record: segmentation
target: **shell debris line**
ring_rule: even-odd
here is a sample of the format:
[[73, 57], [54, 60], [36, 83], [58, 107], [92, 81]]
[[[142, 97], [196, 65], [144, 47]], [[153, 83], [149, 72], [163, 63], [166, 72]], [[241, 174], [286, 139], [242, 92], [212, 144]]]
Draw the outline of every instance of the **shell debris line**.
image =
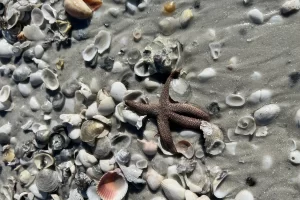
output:
[[282, 199], [291, 200], [300, 195], [299, 167], [300, 163], [300, 97], [299, 88], [300, 72], [296, 65], [300, 62], [299, 38], [300, 26], [294, 26], [299, 17], [300, 0], [267, 1], [237, 0], [217, 1], [184, 0], [170, 1], [130, 0], [1, 0], [0, 8], [0, 200], [123, 200], [132, 199], [161, 200], [205, 200], [222, 199], [227, 200]]

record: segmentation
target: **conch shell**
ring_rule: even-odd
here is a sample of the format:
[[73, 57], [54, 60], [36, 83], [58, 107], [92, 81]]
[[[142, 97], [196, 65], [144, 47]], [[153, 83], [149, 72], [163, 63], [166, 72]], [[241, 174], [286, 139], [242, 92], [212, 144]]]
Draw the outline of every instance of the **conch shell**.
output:
[[67, 13], [72, 16], [79, 19], [87, 19], [92, 17], [92, 15], [93, 11], [97, 10], [102, 4], [102, 0], [65, 0], [64, 2], [64, 6]]

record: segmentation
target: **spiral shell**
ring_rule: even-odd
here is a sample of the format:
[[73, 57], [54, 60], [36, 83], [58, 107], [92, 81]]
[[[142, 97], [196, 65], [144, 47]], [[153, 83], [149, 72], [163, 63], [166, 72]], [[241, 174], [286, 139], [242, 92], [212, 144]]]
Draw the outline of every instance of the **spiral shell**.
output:
[[255, 133], [256, 128], [256, 124], [254, 118], [250, 116], [246, 116], [241, 118], [238, 120], [237, 126], [235, 130], [235, 133], [241, 135], [253, 135], [254, 131]]

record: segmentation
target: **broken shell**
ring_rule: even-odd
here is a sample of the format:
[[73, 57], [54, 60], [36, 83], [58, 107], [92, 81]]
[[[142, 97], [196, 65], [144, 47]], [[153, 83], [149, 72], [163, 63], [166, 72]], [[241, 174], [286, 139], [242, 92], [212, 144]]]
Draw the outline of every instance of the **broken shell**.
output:
[[103, 123], [100, 122], [95, 120], [88, 120], [84, 122], [83, 121], [81, 128], [81, 140], [84, 142], [92, 142], [94, 141], [96, 137], [98, 137], [102, 134], [103, 134], [105, 128]]
[[256, 136], [259, 137], [263, 137], [267, 136], [268, 132], [268, 127], [266, 126], [261, 126], [263, 127], [259, 127], [256, 132]]
[[178, 153], [180, 153], [187, 158], [190, 159], [193, 157], [195, 152], [192, 144], [189, 142], [185, 140], [182, 140], [175, 144], [175, 148], [176, 147]]
[[146, 77], [154, 74], [158, 71], [157, 70], [153, 61], [151, 60], [145, 59], [143, 58], [141, 59], [136, 63], [134, 67], [134, 71], [136, 75], [142, 77]]
[[21, 82], [27, 79], [29, 76], [31, 72], [31, 71], [26, 64], [22, 64], [14, 70], [12, 77], [15, 81], [20, 82]]
[[288, 138], [288, 144], [290, 151], [294, 151], [300, 148], [300, 141], [295, 139], [290, 138], [289, 140]]
[[111, 86], [110, 94], [113, 98], [115, 101], [120, 102], [122, 101], [124, 97], [127, 90], [125, 86], [122, 82], [114, 82]]
[[32, 25], [28, 25], [23, 28], [23, 32], [25, 37], [29, 40], [35, 41], [44, 40], [46, 36], [40, 29], [37, 25], [33, 24]]
[[146, 183], [145, 180], [144, 180], [138, 177], [142, 175], [143, 170], [139, 169], [134, 165], [131, 165], [128, 167], [124, 165], [120, 165], [119, 163], [119, 166], [125, 177], [128, 182], [131, 182], [135, 184], [142, 184]]
[[88, 198], [88, 199], [93, 200], [100, 200], [102, 199], [98, 196], [97, 191], [97, 190], [96, 186], [91, 186], [86, 190], [86, 194]]
[[59, 88], [59, 82], [56, 75], [50, 70], [46, 68], [42, 70], [42, 72], [41, 77], [46, 87], [51, 90], [55, 90]]
[[4, 102], [10, 101], [11, 89], [9, 85], [5, 85], [1, 88], [0, 93], [0, 102], [2, 103], [6, 103]]
[[117, 163], [122, 165], [126, 165], [130, 160], [131, 156], [130, 152], [126, 149], [122, 148], [124, 149], [121, 149], [116, 153], [115, 158]]
[[179, 174], [177, 169], [177, 165], [172, 165], [168, 167], [167, 172], [167, 178], [175, 180], [183, 187], [185, 188], [186, 186], [184, 179], [182, 176], [182, 175]]
[[141, 53], [138, 49], [134, 48], [133, 48], [129, 50], [127, 54], [127, 60], [130, 65], [134, 65], [139, 61], [141, 57]]
[[130, 146], [131, 142], [131, 136], [130, 136], [127, 134], [120, 133], [116, 135], [112, 138], [111, 139], [111, 145], [113, 150], [116, 151], [117, 151], [123, 148], [128, 148]]
[[97, 47], [93, 44], [91, 44], [87, 46], [82, 53], [82, 58], [83, 56], [84, 61], [89, 62], [90, 62], [94, 59], [97, 54]]
[[225, 101], [227, 105], [229, 105], [231, 107], [240, 107], [244, 105], [245, 103], [245, 98], [238, 94], [231, 94], [226, 97], [226, 101]]
[[97, 161], [96, 157], [91, 154], [87, 153], [84, 149], [81, 149], [78, 154], [76, 158], [75, 164], [78, 165], [82, 165], [87, 168], [92, 166], [97, 163]]
[[116, 170], [105, 173], [101, 178], [97, 186], [97, 192], [99, 196], [103, 199], [112, 200], [121, 200], [126, 195], [128, 188], [128, 184], [123, 175], [118, 168]]
[[92, 182], [91, 178], [84, 173], [79, 171], [75, 176], [75, 181], [74, 181], [76, 186], [79, 191], [86, 191], [86, 189], [90, 186]]
[[300, 151], [298, 150], [293, 150], [295, 151], [291, 151], [289, 157], [290, 162], [291, 162], [295, 164], [300, 164]]
[[149, 168], [146, 174], [146, 179], [147, 183], [151, 190], [155, 191], [160, 187], [162, 180], [163, 182], [164, 177], [154, 170], [155, 169]]
[[192, 200], [197, 200], [198, 196], [196, 194], [189, 190], [186, 190], [185, 193], [185, 199]]
[[52, 24], [56, 21], [57, 13], [55, 9], [53, 8], [48, 4], [43, 4], [41, 10], [43, 15], [45, 19], [49, 21], [50, 24]]
[[100, 138], [97, 140], [95, 149], [93, 153], [94, 156], [99, 159], [102, 159], [106, 157], [110, 154], [111, 150], [111, 144], [109, 138], [105, 136], [105, 137]]
[[38, 8], [34, 8], [31, 13], [31, 22], [36, 25], [39, 26], [43, 25], [44, 21], [44, 16], [42, 11]]
[[113, 170], [115, 167], [115, 162], [114, 162], [111, 160], [100, 160], [99, 162], [100, 168], [103, 172], [107, 172]]
[[211, 52], [211, 55], [214, 60], [217, 60], [220, 56], [221, 52], [221, 48], [222, 46], [220, 42], [212, 42], [214, 43], [209, 43], [209, 47]]
[[100, 90], [97, 95], [97, 97], [98, 109], [99, 113], [105, 116], [111, 115], [114, 112], [116, 104], [115, 103], [112, 97], [104, 90]]
[[158, 146], [156, 142], [152, 140], [148, 141], [144, 140], [146, 139], [141, 140], [137, 139], [139, 140], [136, 140], [142, 144], [142, 149], [145, 154], [149, 156], [154, 156], [157, 152], [157, 150]]
[[237, 128], [236, 126], [235, 132], [236, 134], [245, 135], [253, 135], [254, 131], [255, 133], [256, 128], [256, 124], [254, 118], [250, 116], [246, 116], [241, 118], [240, 118], [237, 123]]
[[35, 176], [31, 175], [29, 171], [28, 170], [24, 170], [20, 173], [19, 178], [19, 180], [21, 184], [22, 185], [27, 188], [28, 187], [32, 184], [35, 178]]
[[15, 152], [13, 148], [8, 145], [7, 145], [3, 147], [2, 158], [3, 162], [6, 163], [12, 162], [15, 158]]
[[162, 188], [164, 193], [167, 198], [167, 199], [178, 200], [184, 200], [185, 198], [185, 190], [176, 180], [170, 179], [164, 179], [161, 183]]
[[61, 114], [59, 118], [64, 122], [62, 123], [67, 123], [73, 126], [80, 126], [82, 121], [82, 119], [79, 114]]
[[37, 174], [36, 179], [35, 181], [37, 186], [40, 191], [45, 192], [52, 192], [56, 190], [58, 188], [59, 184], [59, 176], [57, 172], [49, 169], [43, 169]]
[[123, 110], [122, 113], [125, 120], [125, 121], [134, 126], [139, 130], [143, 125], [143, 121], [145, 120], [147, 115], [140, 116], [134, 112], [130, 110]]
[[37, 168], [40, 169], [44, 169], [48, 168], [54, 164], [54, 159], [50, 154], [44, 153], [40, 153], [36, 155], [35, 154], [34, 161], [34, 162]]
[[223, 151], [225, 147], [225, 143], [223, 141], [224, 137], [222, 132], [219, 127], [215, 125], [205, 121], [201, 121], [200, 129], [204, 132], [203, 133], [205, 140], [205, 147], [206, 152], [212, 155], [217, 155], [223, 152]]
[[51, 135], [49, 141], [49, 148], [55, 151], [59, 151], [65, 148], [69, 145], [70, 141], [70, 139], [67, 135], [67, 130], [65, 126], [61, 125], [58, 125], [52, 128], [52, 130]]
[[98, 49], [98, 53], [101, 54], [108, 49], [109, 49], [111, 42], [112, 36], [111, 38], [111, 33], [107, 31], [103, 30], [100, 30], [96, 36], [95, 36], [94, 40], [94, 44], [97, 49]]
[[262, 107], [254, 112], [254, 117], [257, 124], [262, 125], [266, 125], [272, 122], [279, 114], [281, 109], [280, 108], [277, 104], [270, 104]]

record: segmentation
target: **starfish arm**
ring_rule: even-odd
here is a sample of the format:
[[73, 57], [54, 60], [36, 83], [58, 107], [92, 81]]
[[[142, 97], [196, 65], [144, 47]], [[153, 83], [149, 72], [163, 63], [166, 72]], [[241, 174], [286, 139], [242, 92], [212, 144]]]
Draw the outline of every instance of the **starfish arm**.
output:
[[169, 112], [168, 115], [170, 120], [175, 123], [183, 127], [191, 129], [200, 129], [200, 125], [202, 120], [200, 119], [189, 117], [177, 114], [178, 113], [173, 112]]
[[158, 109], [156, 108], [159, 107], [155, 104], [151, 104], [151, 105], [143, 103], [137, 102], [130, 100], [125, 100], [125, 104], [132, 110], [140, 114], [147, 115], [155, 115], [159, 114], [157, 112]]
[[177, 113], [181, 113], [191, 115], [198, 118], [209, 122], [210, 118], [209, 114], [202, 110], [192, 105], [187, 104], [183, 103], [171, 103], [170, 105], [169, 103], [170, 110], [175, 112]]
[[173, 153], [177, 153], [177, 151], [172, 138], [170, 129], [169, 124], [168, 118], [163, 115], [158, 115], [157, 117], [157, 121], [158, 129], [163, 146], [166, 150], [171, 152]]
[[166, 105], [168, 101], [169, 103], [169, 87], [171, 82], [173, 78], [179, 75], [180, 71], [181, 70], [176, 70], [172, 71], [170, 75], [166, 81], [163, 88], [161, 93], [160, 100], [161, 105], [167, 106]]

